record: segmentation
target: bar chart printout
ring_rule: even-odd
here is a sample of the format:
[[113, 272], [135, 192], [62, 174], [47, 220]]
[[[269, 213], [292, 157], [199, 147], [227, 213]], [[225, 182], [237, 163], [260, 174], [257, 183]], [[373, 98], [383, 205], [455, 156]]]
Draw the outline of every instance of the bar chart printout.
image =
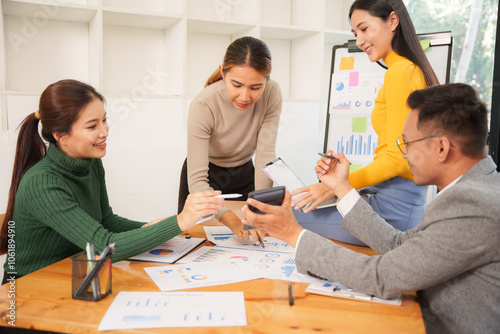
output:
[[347, 155], [364, 155], [373, 156], [376, 145], [376, 137], [371, 134], [361, 135], [363, 134], [353, 134], [346, 136], [342, 136], [337, 140], [335, 148], [336, 152], [343, 153]]
[[332, 76], [329, 106], [329, 125], [327, 131], [327, 142], [325, 142], [325, 151], [330, 150], [345, 154], [352, 164], [352, 167], [360, 168], [370, 163], [373, 159], [377, 145], [378, 137], [371, 124], [371, 114], [375, 105], [375, 101], [382, 87], [385, 71], [381, 68], [376, 71], [361, 71], [363, 63], [368, 61], [368, 59], [354, 57], [348, 53], [344, 54], [340, 52], [340, 57], [335, 58], [337, 70]]
[[99, 331], [147, 328], [182, 327], [208, 327], [241, 326], [247, 325], [244, 297], [243, 291], [231, 292], [122, 292], [117, 295], [104, 316], [98, 328]]
[[375, 148], [377, 147], [378, 137], [372, 127], [369, 115], [365, 116], [337, 115], [335, 119], [337, 131], [330, 133], [328, 140], [328, 149], [334, 150], [335, 152], [344, 153], [352, 163], [357, 163], [364, 160], [371, 162], [375, 153]]

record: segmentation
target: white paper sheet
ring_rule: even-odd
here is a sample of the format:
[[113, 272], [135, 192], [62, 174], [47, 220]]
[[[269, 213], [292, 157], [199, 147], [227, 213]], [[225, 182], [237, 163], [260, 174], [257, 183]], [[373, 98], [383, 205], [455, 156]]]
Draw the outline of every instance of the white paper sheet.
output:
[[276, 279], [308, 283], [312, 282], [313, 278], [309, 276], [298, 273], [296, 269], [295, 258], [295, 253], [286, 253], [256, 249], [250, 250], [238, 248], [219, 246], [211, 247], [207, 246], [203, 246], [182, 259], [182, 263], [203, 264], [210, 264], [215, 267], [241, 267], [241, 271], [248, 270], [252, 272], [259, 272], [268, 279]]
[[149, 251], [139, 255], [130, 258], [130, 260], [136, 260], [156, 262], [169, 263], [173, 263], [175, 262], [190, 251], [195, 248], [200, 244], [206, 240], [203, 238], [187, 238], [183, 236], [177, 236]]
[[294, 253], [293, 247], [278, 239], [271, 237], [266, 237], [264, 243], [265, 248], [263, 248], [259, 245], [255, 245], [254, 241], [250, 236], [250, 240], [241, 240], [236, 236], [232, 232], [227, 226], [203, 226], [208, 240], [217, 245], [222, 246], [251, 250], [270, 251], [286, 253]]
[[104, 316], [98, 328], [99, 331], [147, 328], [180, 327], [200, 327], [245, 326], [247, 322], [243, 292], [177, 292], [173, 293], [157, 292], [122, 292], [117, 295]]
[[203, 264], [192, 263], [183, 265], [180, 264], [154, 267], [146, 267], [144, 269], [161, 291], [170, 291], [218, 285], [227, 284], [257, 279], [265, 277], [265, 273], [253, 270], [253, 268], [244, 265], [236, 266], [222, 266], [210, 264]]
[[385, 299], [380, 298], [370, 295], [355, 291], [346, 286], [342, 285], [338, 282], [322, 280], [318, 279], [314, 279], [310, 285], [306, 288], [306, 292], [318, 294], [328, 296], [347, 299], [353, 300], [364, 301], [400, 306], [402, 303], [402, 298], [401, 296]]

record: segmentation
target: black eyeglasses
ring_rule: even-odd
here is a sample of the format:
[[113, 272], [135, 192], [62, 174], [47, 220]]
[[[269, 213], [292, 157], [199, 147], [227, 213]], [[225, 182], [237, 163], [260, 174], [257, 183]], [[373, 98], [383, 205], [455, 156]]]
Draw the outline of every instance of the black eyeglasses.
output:
[[408, 150], [408, 146], [409, 144], [428, 139], [434, 138], [440, 136], [433, 135], [435, 136], [430, 136], [407, 142], [403, 137], [399, 137], [396, 139], [397, 145], [402, 154], [407, 154]]

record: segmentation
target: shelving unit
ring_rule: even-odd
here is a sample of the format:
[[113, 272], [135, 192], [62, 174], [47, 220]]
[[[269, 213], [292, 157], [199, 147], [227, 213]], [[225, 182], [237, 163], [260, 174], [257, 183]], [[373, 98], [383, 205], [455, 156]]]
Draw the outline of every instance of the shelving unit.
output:
[[[144, 214], [154, 217], [175, 211], [179, 172], [185, 153], [187, 111], [190, 101], [203, 87], [206, 80], [221, 62], [226, 48], [236, 38], [247, 35], [262, 39], [269, 45], [273, 58], [273, 78], [281, 85], [284, 101], [282, 120], [293, 118], [294, 125], [302, 117], [313, 117], [307, 130], [314, 132], [307, 138], [316, 140], [324, 130], [323, 121], [328, 93], [331, 52], [333, 45], [343, 43], [352, 37], [346, 15], [352, 0], [45, 0], [1, 0], [0, 23], [4, 31], [0, 38], [0, 106], [1, 152], [10, 152], [7, 158], [12, 160], [19, 121], [36, 109], [39, 96], [47, 85], [66, 77], [88, 82], [104, 94], [108, 100], [107, 107], [110, 122], [115, 124], [109, 139], [110, 149], [106, 158], [108, 189], [121, 189], [124, 175], [137, 175], [149, 167], [161, 182], [142, 185], [149, 195], [153, 194], [146, 207], [136, 204], [138, 184], [129, 191], [117, 192], [110, 197], [115, 210], [125, 216], [144, 218]], [[5, 207], [10, 176], [4, 172], [0, 176], [0, 212]], [[285, 147], [284, 141], [279, 141], [278, 153], [292, 151], [287, 148], [295, 144], [297, 151], [310, 149], [298, 138], [290, 138]], [[292, 166], [306, 181], [313, 172], [306, 166]], [[289, 123], [282, 121], [280, 132], [289, 136]], [[125, 159], [128, 163], [119, 163], [116, 159]], [[144, 145], [133, 146], [134, 140]], [[139, 153], [140, 159], [130, 155]], [[162, 131], [169, 134], [161, 137]]]

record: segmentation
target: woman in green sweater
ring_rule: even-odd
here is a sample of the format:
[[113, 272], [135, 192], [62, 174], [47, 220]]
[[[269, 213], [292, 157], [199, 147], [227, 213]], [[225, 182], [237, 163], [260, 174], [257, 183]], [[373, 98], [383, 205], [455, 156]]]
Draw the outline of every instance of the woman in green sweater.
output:
[[[222, 206], [223, 199], [215, 198], [221, 191], [207, 191], [194, 193], [189, 196], [183, 211], [179, 215], [158, 219], [148, 223], [129, 220], [115, 215], [109, 205], [105, 181], [105, 175], [101, 159], [106, 153], [106, 140], [109, 128], [106, 121], [106, 112], [103, 105], [104, 97], [90, 86], [74, 80], [63, 80], [48, 86], [42, 94], [38, 111], [27, 116], [21, 126], [18, 139], [13, 173], [5, 221], [1, 230], [0, 249], [9, 252], [4, 267], [5, 273], [3, 283], [10, 277], [20, 277], [70, 256], [84, 249], [87, 242], [93, 243], [97, 251], [101, 251], [110, 243], [117, 243], [113, 261], [115, 262], [137, 255], [157, 246], [193, 226], [200, 217], [217, 213]], [[49, 142], [48, 149], [38, 132], [39, 120], [42, 125], [41, 133], [44, 139]]]

